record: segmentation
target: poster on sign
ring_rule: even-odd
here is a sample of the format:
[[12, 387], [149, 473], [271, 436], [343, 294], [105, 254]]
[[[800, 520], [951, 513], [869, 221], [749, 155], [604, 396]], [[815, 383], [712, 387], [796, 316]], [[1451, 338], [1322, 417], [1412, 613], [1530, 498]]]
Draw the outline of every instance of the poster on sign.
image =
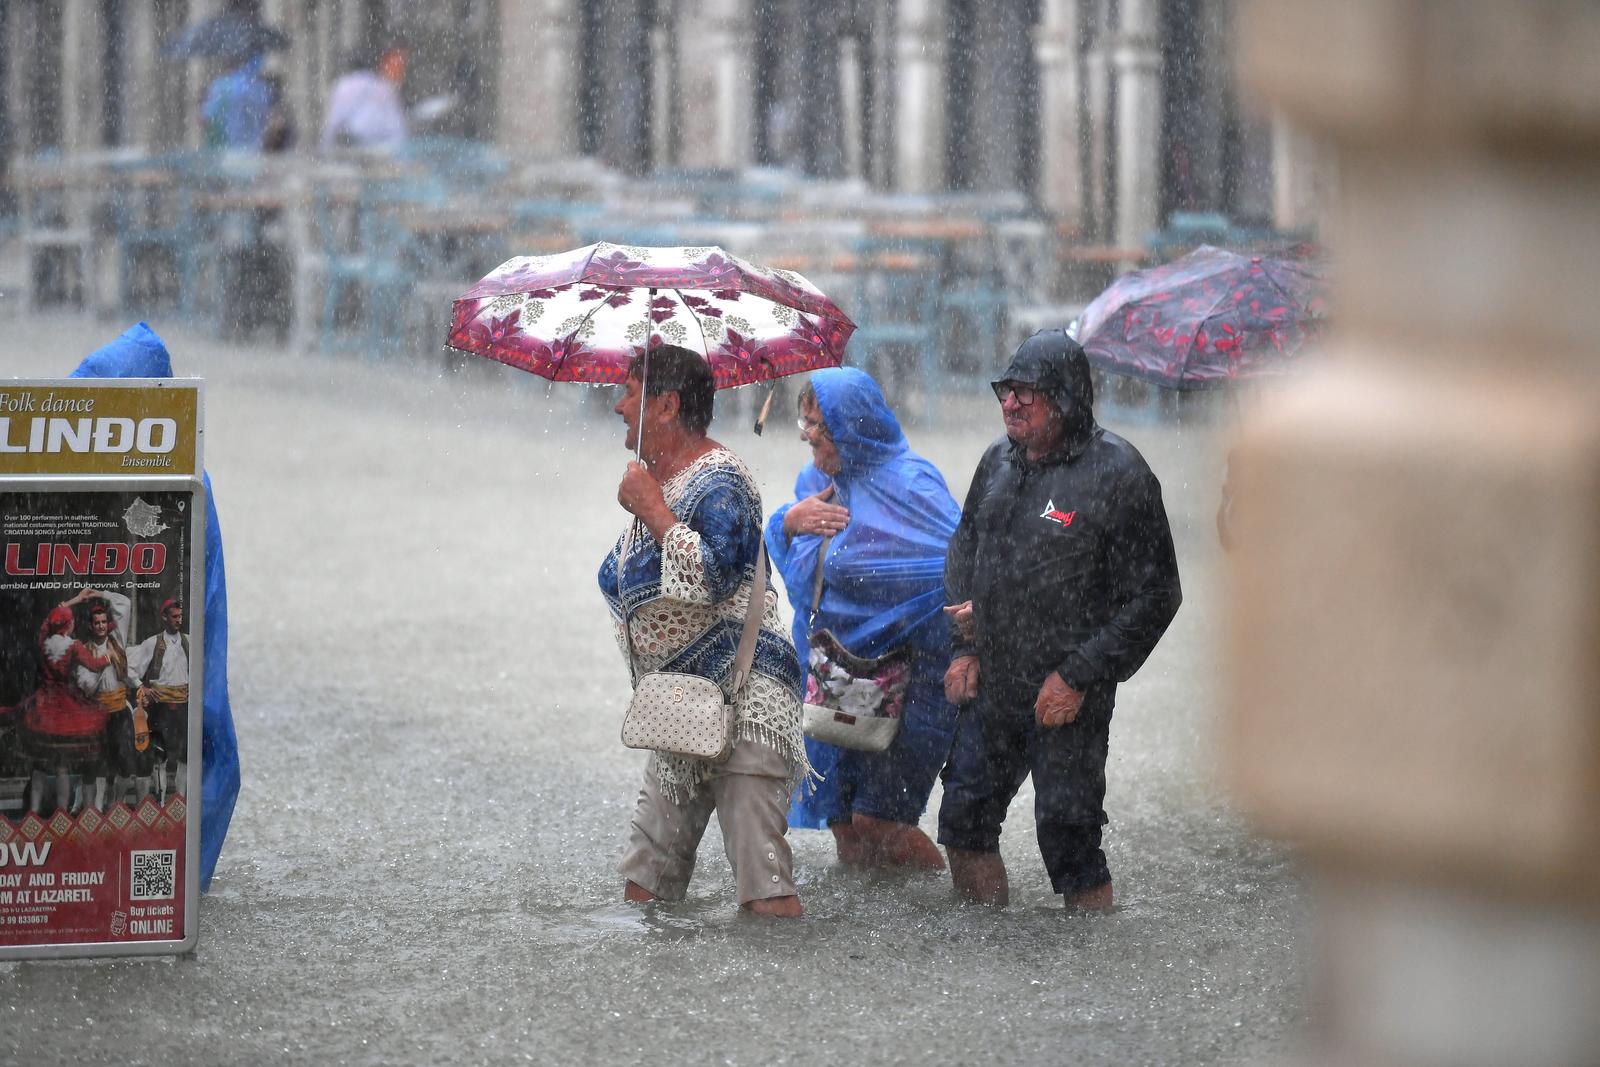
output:
[[[186, 952], [195, 941], [202, 673], [202, 604], [191, 608], [191, 594], [203, 589], [204, 499], [199, 473], [198, 382], [160, 384], [27, 383], [0, 387], [0, 890], [0, 957]], [[47, 402], [72, 404], [64, 415], [39, 408]]]

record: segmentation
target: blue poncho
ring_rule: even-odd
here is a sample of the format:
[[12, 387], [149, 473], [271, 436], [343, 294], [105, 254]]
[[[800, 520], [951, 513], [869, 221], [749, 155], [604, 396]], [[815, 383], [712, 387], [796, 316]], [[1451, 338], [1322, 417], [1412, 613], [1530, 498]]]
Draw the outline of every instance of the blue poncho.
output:
[[[209, 886], [240, 788], [240, 769], [227, 685], [227, 624], [224, 562], [220, 531], [209, 476], [203, 474], [207, 495], [203, 655], [204, 671], [202, 746], [201, 860], [200, 881], [202, 892]], [[71, 376], [75, 378], [160, 378], [173, 376], [170, 358], [162, 340], [142, 321], [105, 346], [85, 357]]]
[[[794, 610], [793, 636], [802, 667], [808, 659], [808, 634], [814, 629], [829, 628], [851, 652], [871, 658], [910, 643], [921, 663], [948, 662], [949, 630], [944, 615], [944, 564], [948, 542], [961, 515], [940, 472], [929, 461], [911, 452], [898, 422], [872, 376], [850, 367], [817, 371], [810, 379], [821, 413], [841, 458], [842, 470], [832, 479], [809, 463], [796, 479], [796, 501], [834, 485], [833, 502], [849, 508], [848, 526], [830, 542], [824, 572], [824, 593], [814, 623], [809, 617], [820, 536], [802, 534], [786, 539], [782, 524], [792, 502], [777, 510], [766, 526], [768, 554], [780, 570]], [[807, 739], [807, 751], [814, 768], [828, 777], [814, 795], [797, 797], [790, 815], [791, 826], [823, 827], [837, 787], [831, 774], [839, 749]], [[906, 711], [926, 688], [914, 677]], [[927, 698], [943, 700], [942, 691]]]

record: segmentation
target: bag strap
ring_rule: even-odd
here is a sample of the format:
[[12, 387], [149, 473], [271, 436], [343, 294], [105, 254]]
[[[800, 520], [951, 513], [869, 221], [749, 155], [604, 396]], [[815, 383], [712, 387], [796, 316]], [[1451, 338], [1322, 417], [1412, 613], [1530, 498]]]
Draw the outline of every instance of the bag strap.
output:
[[824, 582], [824, 565], [828, 549], [834, 535], [830, 534], [822, 539], [818, 549], [813, 586], [813, 595], [808, 623], [813, 620], [819, 608]]
[[[732, 697], [736, 697], [747, 679], [752, 663], [762, 615], [764, 609], [767, 584], [767, 560], [764, 536], [760, 536], [758, 555], [750, 598], [733, 667]], [[635, 519], [635, 524], [624, 536], [618, 552], [618, 584], [619, 600], [623, 600], [623, 626], [631, 678], [636, 688], [638, 681], [634, 644], [631, 634], [631, 615], [622, 596], [623, 567], [630, 534], [637, 534], [642, 523]]]
[[732, 695], [735, 699], [744, 686], [751, 668], [760, 625], [761, 616], [764, 610], [767, 584], [767, 562], [764, 537], [762, 535], [749, 603], [734, 665]]

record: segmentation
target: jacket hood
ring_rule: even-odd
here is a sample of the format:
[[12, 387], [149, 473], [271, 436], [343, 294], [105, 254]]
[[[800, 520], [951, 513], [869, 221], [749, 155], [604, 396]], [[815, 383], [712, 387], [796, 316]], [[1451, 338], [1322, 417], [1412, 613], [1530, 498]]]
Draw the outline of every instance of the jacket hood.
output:
[[841, 458], [842, 472], [846, 475], [877, 466], [906, 452], [908, 446], [898, 420], [888, 406], [879, 386], [869, 374], [854, 368], [829, 368], [814, 372], [810, 379], [824, 421]]
[[1007, 367], [993, 382], [1015, 381], [1034, 385], [1052, 399], [1062, 411], [1067, 429], [1066, 443], [1070, 447], [1084, 441], [1096, 428], [1093, 412], [1093, 389], [1089, 363], [1082, 347], [1061, 328], [1038, 331], [1025, 340], [1016, 351]]
[[76, 378], [164, 378], [173, 376], [170, 357], [162, 339], [143, 322], [139, 322], [112, 341], [85, 357], [69, 377]]

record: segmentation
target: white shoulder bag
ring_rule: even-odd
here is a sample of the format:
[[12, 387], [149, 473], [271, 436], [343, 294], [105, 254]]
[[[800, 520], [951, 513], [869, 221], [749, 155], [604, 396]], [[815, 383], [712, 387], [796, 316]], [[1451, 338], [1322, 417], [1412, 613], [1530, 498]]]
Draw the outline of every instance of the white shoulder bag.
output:
[[[635, 676], [634, 693], [622, 725], [621, 738], [626, 747], [652, 750], [720, 762], [730, 757], [734, 740], [736, 712], [735, 703], [749, 675], [766, 596], [766, 553], [763, 539], [758, 556], [749, 604], [733, 668], [731, 690], [726, 692], [712, 679], [696, 674], [660, 671]], [[624, 610], [624, 630], [629, 656], [630, 671], [634, 670], [634, 651], [629, 614]], [[619, 592], [622, 569], [619, 553]]]

